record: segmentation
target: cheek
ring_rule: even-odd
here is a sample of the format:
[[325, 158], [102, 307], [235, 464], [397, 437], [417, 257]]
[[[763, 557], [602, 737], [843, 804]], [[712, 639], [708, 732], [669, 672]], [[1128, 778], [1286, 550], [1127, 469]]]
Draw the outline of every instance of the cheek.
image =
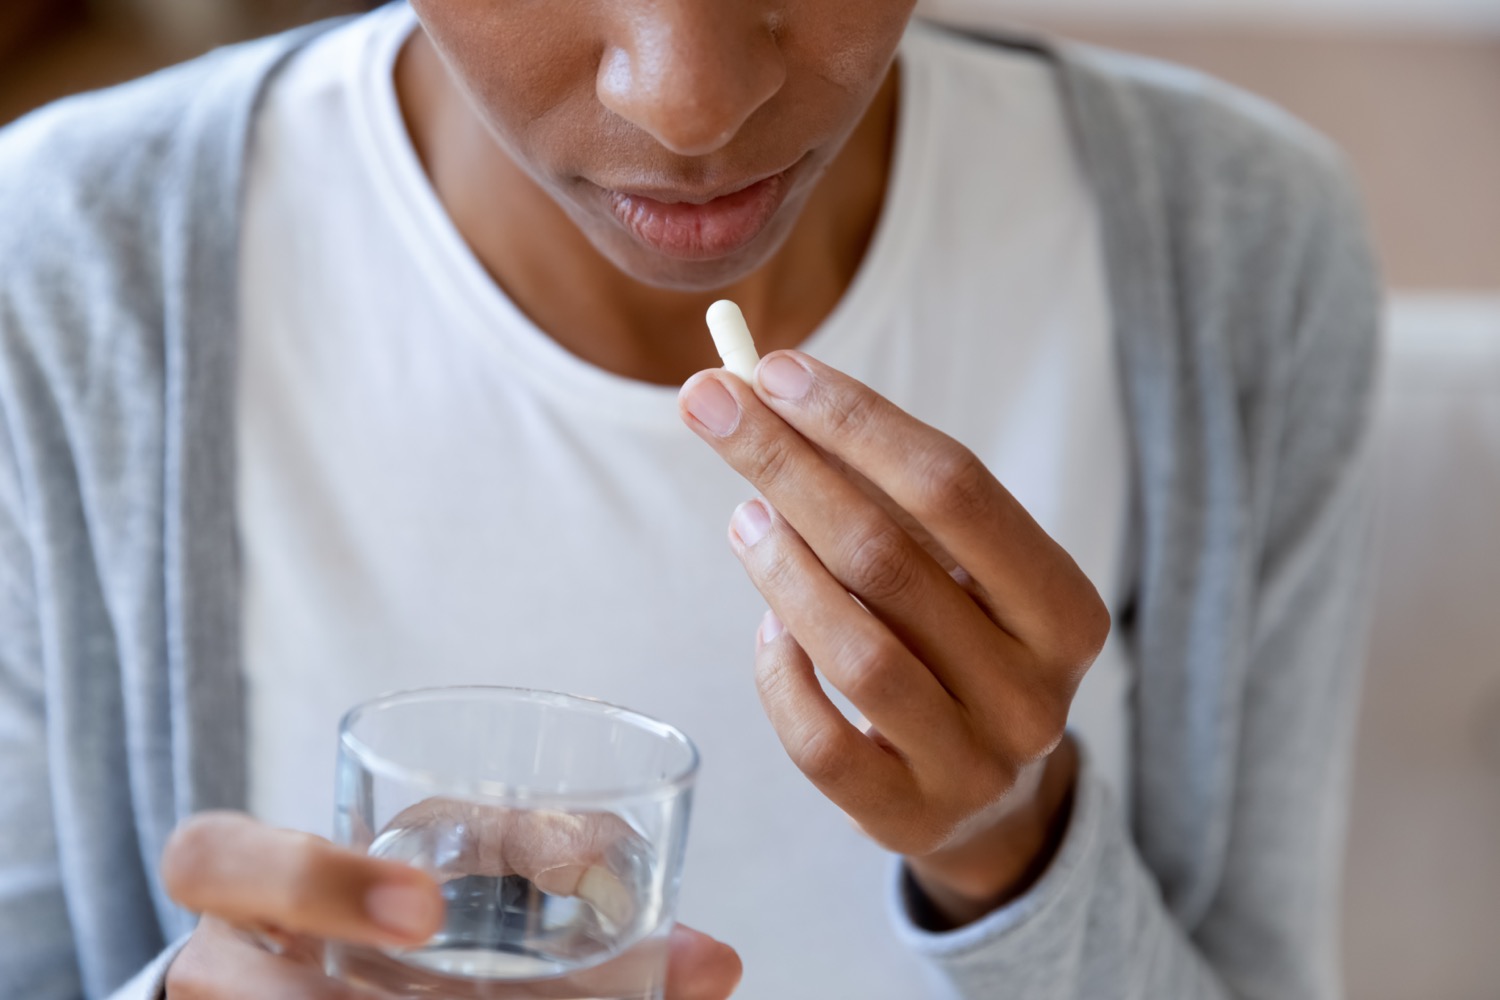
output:
[[492, 0], [412, 0], [412, 5], [431, 40], [457, 82], [499, 140], [513, 152], [522, 153], [549, 142], [548, 134], [567, 121], [574, 132], [598, 124], [595, 78], [603, 43], [591, 37], [589, 19], [578, 14], [587, 4], [548, 4], [548, 13], [541, 17], [532, 3], [496, 3]]
[[872, 95], [880, 84], [908, 23], [916, 0], [869, 0], [863, 3], [832, 3], [819, 1], [793, 4], [788, 12], [784, 45], [793, 57], [806, 63], [827, 82], [862, 98]]

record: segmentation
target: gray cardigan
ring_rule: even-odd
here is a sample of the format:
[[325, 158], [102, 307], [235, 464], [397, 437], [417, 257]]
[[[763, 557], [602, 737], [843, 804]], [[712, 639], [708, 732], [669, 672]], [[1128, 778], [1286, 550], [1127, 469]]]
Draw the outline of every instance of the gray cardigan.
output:
[[[1031, 894], [987, 920], [945, 935], [903, 924], [904, 937], [948, 972], [967, 998], [1324, 998], [1339, 996], [1336, 933], [1342, 831], [1368, 580], [1366, 448], [1377, 340], [1378, 291], [1358, 212], [1331, 147], [1261, 103], [1193, 74], [1080, 47], [1012, 39], [1053, 59], [1102, 216], [1115, 329], [1135, 457], [1134, 600], [1121, 621], [1136, 665], [1133, 829], [1086, 769], [1061, 853]], [[250, 128], [265, 81], [317, 28], [221, 51], [125, 87], [56, 104], [0, 133], [0, 995], [18, 1000], [153, 996], [172, 943], [193, 924], [164, 897], [155, 864], [171, 827], [195, 809], [244, 806], [247, 789], [236, 558], [233, 408], [239, 196]]]

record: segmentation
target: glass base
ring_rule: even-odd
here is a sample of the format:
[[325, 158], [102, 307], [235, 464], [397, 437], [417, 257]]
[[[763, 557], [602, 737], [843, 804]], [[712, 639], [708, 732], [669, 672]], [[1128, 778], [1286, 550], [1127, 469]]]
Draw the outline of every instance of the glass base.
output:
[[394, 954], [367, 948], [330, 943], [327, 953], [327, 972], [336, 979], [393, 1000], [573, 1000], [662, 1000], [666, 970], [668, 930], [664, 929], [604, 962], [580, 968], [549, 956], [498, 950], [435, 947]]

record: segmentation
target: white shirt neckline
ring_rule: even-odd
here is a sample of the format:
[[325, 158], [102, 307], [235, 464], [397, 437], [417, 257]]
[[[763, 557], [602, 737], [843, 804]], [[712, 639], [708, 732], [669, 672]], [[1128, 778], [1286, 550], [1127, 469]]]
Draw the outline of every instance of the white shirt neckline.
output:
[[[575, 356], [534, 323], [485, 269], [448, 215], [420, 160], [405, 125], [394, 83], [394, 68], [401, 49], [419, 22], [409, 6], [398, 3], [379, 15], [389, 19], [374, 31], [361, 59], [350, 64], [355, 136], [364, 148], [360, 159], [368, 165], [396, 221], [417, 250], [413, 254], [431, 282], [461, 304], [475, 322], [463, 325], [462, 336], [479, 333], [480, 348], [527, 372], [534, 386], [570, 405], [601, 412], [611, 419], [678, 433], [677, 389], [619, 376]], [[930, 165], [928, 126], [933, 116], [922, 112], [931, 86], [908, 60], [901, 67], [896, 131], [885, 202], [867, 250], [849, 287], [829, 316], [798, 348], [819, 357], [837, 350], [884, 310], [915, 240], [911, 238], [918, 216], [920, 196]]]

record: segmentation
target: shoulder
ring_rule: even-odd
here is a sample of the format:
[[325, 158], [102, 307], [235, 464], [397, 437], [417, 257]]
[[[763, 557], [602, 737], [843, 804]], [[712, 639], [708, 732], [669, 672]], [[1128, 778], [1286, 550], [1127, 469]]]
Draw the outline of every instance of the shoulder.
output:
[[1093, 145], [1103, 153], [1109, 142], [1122, 137], [1107, 134], [1112, 126], [1129, 131], [1132, 151], [1148, 159], [1166, 181], [1190, 186], [1227, 201], [1243, 200], [1247, 190], [1260, 198], [1270, 189], [1292, 203], [1306, 203], [1351, 185], [1342, 155], [1330, 140], [1276, 105], [1211, 76], [1184, 67], [1088, 46], [1064, 43], [1056, 47], [1058, 61], [1083, 131], [1095, 129], [1105, 132]]
[[8, 266], [1, 287], [8, 289], [61, 254], [78, 266], [78, 250], [133, 252], [162, 224], [157, 214], [189, 192], [191, 181], [204, 169], [236, 170], [229, 157], [238, 147], [264, 81], [284, 58], [322, 26], [216, 50], [205, 56], [122, 85], [61, 100], [0, 129], [0, 218], [0, 258], [23, 265], [20, 273]]
[[1170, 379], [1184, 419], [1170, 433], [1170, 447], [1190, 450], [1202, 428], [1219, 427], [1202, 450], [1205, 477], [1234, 463], [1265, 566], [1303, 543], [1323, 506], [1354, 502], [1365, 487], [1381, 351], [1383, 297], [1379, 271], [1353, 178], [1334, 144], [1277, 107], [1200, 74], [1143, 60], [1089, 51], [1074, 57], [1075, 103], [1095, 151], [1093, 172], [1107, 191], [1112, 185], [1149, 209], [1132, 221], [1116, 207], [1101, 205], [1102, 216], [1115, 219], [1114, 261], [1126, 260], [1129, 279], [1150, 281], [1165, 304], [1171, 347], [1157, 355], [1139, 330], [1121, 331], [1135, 357], [1172, 357], [1172, 366], [1143, 366], [1136, 394], [1161, 393]]
[[1332, 141], [1279, 107], [1217, 79], [1186, 68], [1083, 46], [1061, 45], [1057, 58], [1087, 166], [1102, 199], [1126, 197], [1149, 209], [1180, 272], [1229, 299], [1289, 302], [1330, 264], [1364, 272], [1364, 284], [1374, 287], [1375, 270], [1358, 189], [1343, 154]]
[[950, 52], [978, 59], [1007, 53], [1036, 55], [1052, 63], [1079, 155], [1107, 219], [1127, 203], [1155, 216], [1152, 222], [1177, 238], [1213, 239], [1216, 251], [1202, 263], [1237, 267], [1234, 256], [1276, 246], [1282, 252], [1327, 226], [1363, 237], [1362, 215], [1349, 169], [1334, 143], [1281, 108], [1225, 82], [1186, 67], [1060, 39], [1003, 30], [978, 31], [929, 26]]
[[[1156, 278], [1170, 284], [1182, 331], [1200, 344], [1207, 338], [1226, 342], [1245, 390], [1272, 377], [1269, 367], [1288, 363], [1308, 348], [1307, 338], [1340, 342], [1324, 360], [1368, 372], [1377, 349], [1380, 293], [1378, 272], [1355, 182], [1341, 151], [1328, 139], [1277, 106], [1204, 74], [1159, 62], [1066, 43], [1057, 47], [1058, 63], [1075, 121], [1075, 130], [1106, 219], [1114, 222], [1117, 240], [1159, 246], [1163, 264]], [[1119, 203], [1138, 205], [1133, 221]]]
[[[306, 30], [230, 47], [120, 86], [59, 101], [0, 129], [0, 261], [0, 338], [9, 366], [36, 369], [51, 379], [77, 367], [81, 358], [110, 354], [96, 349], [101, 337], [120, 347], [133, 329], [147, 337], [160, 323], [169, 265], [206, 225], [233, 224], [235, 197], [246, 135], [263, 82], [310, 32]], [[149, 352], [152, 346], [142, 341], [133, 348]]]
[[0, 210], [11, 224], [4, 228], [11, 249], [33, 247], [65, 234], [70, 226], [94, 216], [139, 215], [143, 203], [156, 203], [173, 191], [187, 146], [210, 136], [215, 127], [228, 128], [238, 105], [252, 99], [260, 78], [270, 71], [278, 53], [295, 43], [290, 35], [223, 49], [122, 85], [61, 100], [20, 119], [0, 131]]

